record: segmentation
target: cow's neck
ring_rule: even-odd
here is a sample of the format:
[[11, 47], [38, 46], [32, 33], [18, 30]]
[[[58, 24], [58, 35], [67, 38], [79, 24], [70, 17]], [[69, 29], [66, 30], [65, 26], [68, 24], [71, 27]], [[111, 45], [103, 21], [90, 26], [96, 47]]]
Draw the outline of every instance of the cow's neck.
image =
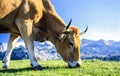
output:
[[40, 20], [38, 26], [40, 30], [38, 34], [39, 35], [43, 38], [43, 37], [47, 37], [45, 38], [48, 39], [53, 43], [55, 44], [55, 41], [58, 36], [65, 30], [66, 24], [65, 23], [56, 12], [54, 8], [49, 0], [43, 0], [44, 9], [43, 10], [43, 16]]
[[48, 41], [48, 39], [52, 42], [54, 42], [54, 38], [55, 40], [64, 30], [66, 26], [66, 25], [62, 19], [56, 14], [56, 15], [49, 13], [44, 14], [46, 13], [44, 13], [42, 20], [41, 18], [39, 22], [35, 27], [34, 25], [33, 32], [34, 30], [33, 34], [34, 36], [32, 37], [35, 37], [34, 40], [42, 42], [46, 40], [47, 39]]
[[44, 21], [42, 22], [46, 22], [44, 24], [45, 26], [43, 27], [47, 28], [48, 34], [49, 32], [49, 37], [51, 37], [53, 37], [49, 39], [51, 39], [51, 41], [55, 39], [62, 33], [63, 33], [63, 32], [65, 29], [66, 25], [62, 19], [60, 18], [56, 12], [52, 13], [50, 12], [49, 14], [49, 12], [45, 14], [44, 17]]

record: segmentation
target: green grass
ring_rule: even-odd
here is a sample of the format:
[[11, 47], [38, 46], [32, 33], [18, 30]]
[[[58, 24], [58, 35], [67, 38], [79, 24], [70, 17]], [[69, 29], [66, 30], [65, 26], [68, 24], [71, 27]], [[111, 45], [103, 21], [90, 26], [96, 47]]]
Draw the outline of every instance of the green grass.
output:
[[10, 66], [10, 68], [8, 69], [3, 69], [2, 66], [3, 65], [1, 61], [0, 62], [0, 76], [120, 76], [120, 62], [108, 61], [92, 60], [86, 60], [82, 61], [82, 67], [70, 69], [71, 68], [67, 68], [67, 64], [62, 61], [63, 60], [58, 60], [44, 61], [40, 61], [40, 64], [44, 67], [46, 68], [42, 71], [36, 70], [36, 71], [32, 69], [31, 68], [29, 64], [30, 64], [29, 61], [30, 60], [19, 60], [17, 61], [11, 61]]

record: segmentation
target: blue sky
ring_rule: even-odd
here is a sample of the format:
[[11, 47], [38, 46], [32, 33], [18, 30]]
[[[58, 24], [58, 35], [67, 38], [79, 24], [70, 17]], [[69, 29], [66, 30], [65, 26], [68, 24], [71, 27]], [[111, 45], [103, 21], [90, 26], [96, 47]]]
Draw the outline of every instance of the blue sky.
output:
[[[57, 12], [66, 23], [68, 23], [71, 17], [73, 20], [72, 25], [73, 25], [80, 28], [81, 31], [83, 31], [88, 24], [89, 28], [88, 32], [84, 35], [81, 37], [84, 38], [96, 40], [100, 39], [109, 40], [113, 40], [120, 41], [120, 0], [51, 0], [52, 3]], [[8, 40], [8, 35], [6, 35], [2, 34], [1, 36], [0, 34], [0, 41]]]
[[[53, 3], [57, 11], [62, 18], [67, 22], [68, 22], [69, 18], [72, 18], [73, 19], [73, 23], [72, 24], [80, 28], [82, 32], [86, 26], [87, 24], [89, 27], [89, 28], [88, 32], [84, 35], [81, 37], [84, 38], [96, 40], [100, 39], [109, 40], [118, 40], [116, 41], [120, 40], [120, 0], [56, 0], [58, 1], [52, 0]], [[60, 9], [57, 9], [58, 8]]]

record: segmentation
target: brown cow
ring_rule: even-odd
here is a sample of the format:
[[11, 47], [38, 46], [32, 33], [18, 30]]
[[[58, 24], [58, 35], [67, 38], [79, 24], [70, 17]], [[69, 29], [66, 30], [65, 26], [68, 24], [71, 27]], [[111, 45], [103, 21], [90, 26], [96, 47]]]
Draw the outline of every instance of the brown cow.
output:
[[[80, 32], [78, 28], [72, 27], [69, 28], [71, 21], [69, 23], [67, 27], [66, 25], [62, 19], [59, 16], [54, 9], [50, 1], [51, 0], [0, 0], [0, 33], [11, 33], [8, 45], [7, 52], [3, 60], [4, 66], [3, 64], [3, 68], [8, 68], [9, 66], [10, 59], [11, 53], [15, 46], [19, 37], [19, 36], [23, 39], [27, 49], [28, 49], [28, 54], [30, 59], [31, 65], [34, 69], [38, 69], [41, 70], [43, 69], [38, 63], [35, 57], [34, 51], [34, 46], [33, 41], [37, 41], [42, 42], [48, 40], [52, 42], [55, 46], [57, 50], [58, 54], [59, 52], [64, 61], [68, 63], [69, 67], [77, 67], [81, 65], [80, 54], [80, 40], [79, 36]], [[86, 29], [83, 33], [84, 33], [88, 30]]]

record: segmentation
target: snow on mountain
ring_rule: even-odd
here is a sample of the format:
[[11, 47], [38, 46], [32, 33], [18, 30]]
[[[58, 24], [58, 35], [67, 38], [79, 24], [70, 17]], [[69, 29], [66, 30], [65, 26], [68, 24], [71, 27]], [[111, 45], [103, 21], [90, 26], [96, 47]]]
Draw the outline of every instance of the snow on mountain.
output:
[[[81, 52], [83, 60], [84, 59], [91, 59], [95, 58], [105, 60], [120, 60], [119, 56], [120, 58], [120, 42], [113, 41], [111, 40], [107, 41], [101, 40], [96, 41], [84, 39], [85, 40], [82, 40], [81, 46], [82, 44]], [[87, 46], [83, 46], [84, 44]]]
[[[120, 41], [116, 42], [118, 41], [108, 40], [110, 41], [99, 40], [95, 41], [93, 40], [82, 39], [81, 42], [81, 58], [84, 59], [93, 59], [95, 58], [103, 60], [113, 60], [117, 61], [120, 60]], [[51, 42], [47, 41], [42, 43], [36, 42], [34, 42], [35, 48], [34, 46], [34, 51], [37, 59], [44, 60], [60, 59], [62, 59], [58, 53], [57, 54], [56, 49], [55, 47]], [[25, 47], [24, 42], [18, 42], [16, 45], [16, 46], [13, 52], [12, 51], [11, 59], [27, 59], [29, 58], [27, 53], [27, 49]], [[0, 59], [3, 59], [3, 57], [5, 54], [6, 49], [7, 45], [6, 43], [1, 43], [0, 41]]]
[[42, 43], [36, 42], [34, 42], [35, 48], [35, 54], [37, 59], [44, 60], [48, 60], [57, 59], [61, 59], [60, 55], [56, 52], [56, 48], [55, 47], [51, 42], [47, 41]]
[[[56, 50], [54, 46], [51, 42], [47, 41], [42, 43], [36, 42], [34, 42], [35, 48], [34, 46], [34, 51], [37, 59], [44, 60], [60, 59], [61, 59], [60, 55], [56, 52]], [[12, 53], [11, 58], [12, 59], [16, 60], [21, 59], [28, 59], [29, 58], [27, 52], [27, 48], [26, 50], [24, 42], [18, 42], [16, 45], [16, 46]], [[6, 52], [6, 49], [3, 49], [5, 46], [5, 48], [8, 46], [3, 44], [6, 44], [4, 43], [0, 43], [0, 59], [4, 59], [3, 58]]]
[[0, 52], [3, 52], [7, 50], [7, 44], [5, 43], [1, 43], [0, 41]]

